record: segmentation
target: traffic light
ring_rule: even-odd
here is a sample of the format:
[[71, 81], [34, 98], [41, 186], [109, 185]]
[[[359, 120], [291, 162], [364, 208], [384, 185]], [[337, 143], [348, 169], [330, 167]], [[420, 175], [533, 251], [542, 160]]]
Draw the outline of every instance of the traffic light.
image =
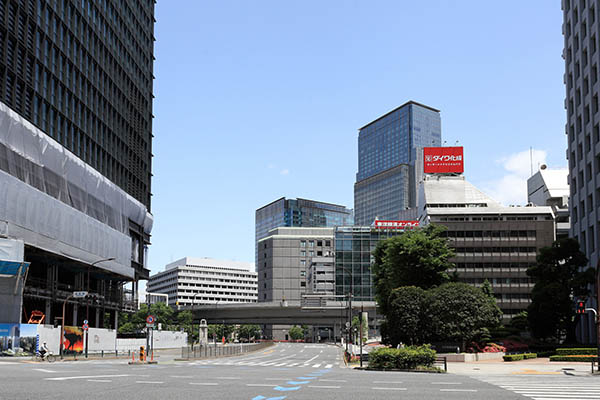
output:
[[576, 306], [576, 313], [579, 314], [584, 314], [586, 311], [585, 306], [585, 302], [583, 301], [577, 301]]

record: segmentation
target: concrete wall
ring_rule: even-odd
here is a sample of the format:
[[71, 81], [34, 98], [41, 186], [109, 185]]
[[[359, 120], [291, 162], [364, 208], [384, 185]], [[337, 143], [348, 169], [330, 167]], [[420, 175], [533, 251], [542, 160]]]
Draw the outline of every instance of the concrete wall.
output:
[[116, 346], [116, 330], [110, 329], [90, 328], [88, 332], [88, 352], [109, 351], [114, 351]]

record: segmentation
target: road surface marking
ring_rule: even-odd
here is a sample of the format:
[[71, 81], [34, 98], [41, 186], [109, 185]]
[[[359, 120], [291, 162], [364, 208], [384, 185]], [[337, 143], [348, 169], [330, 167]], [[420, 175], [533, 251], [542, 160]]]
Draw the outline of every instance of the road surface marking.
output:
[[112, 382], [112, 380], [107, 380], [93, 379], [89, 379], [86, 381], [91, 382]]
[[147, 384], [162, 384], [165, 382], [163, 381], [136, 381], [136, 383]]
[[431, 384], [436, 385], [456, 385], [463, 384], [460, 382], [431, 382]]
[[289, 364], [289, 367], [292, 367], [297, 365], [300, 363], [293, 363]]
[[215, 377], [215, 379], [233, 380], [237, 380], [242, 378], [239, 377]]
[[282, 363], [276, 364], [275, 365], [276, 367], [283, 366], [287, 364], [287, 362]]
[[304, 362], [306, 364], [308, 364], [315, 359], [319, 357], [319, 355], [317, 355], [312, 358]]
[[379, 384], [397, 384], [404, 383], [401, 381], [375, 381], [372, 383]]
[[34, 370], [47, 373], [57, 373], [58, 371], [44, 369], [38, 368], [34, 369]]
[[219, 385], [219, 383], [209, 382], [191, 382], [188, 384], [193, 385], [211, 386], [215, 386]]
[[344, 380], [328, 379], [321, 379], [320, 382], [337, 382], [344, 383], [348, 381]]
[[333, 386], [315, 385], [310, 385], [307, 387], [315, 388], [332, 389], [338, 389], [341, 387], [339, 386]]
[[477, 390], [473, 389], [440, 389], [440, 391], [449, 392], [477, 392]]
[[[279, 385], [265, 384], [246, 384], [246, 386], [257, 387], [275, 387]], [[280, 380], [279, 378], [278, 380]]]
[[328, 364], [324, 367], [327, 369], [331, 369], [333, 366], [333, 364]]
[[403, 388], [385, 387], [373, 387], [370, 389], [377, 390], [392, 390], [403, 391], [407, 390], [407, 388]]
[[169, 376], [172, 378], [194, 378], [194, 376], [187, 376], [179, 375], [175, 375], [173, 376]]
[[127, 377], [132, 375], [126, 374], [122, 374], [120, 375], [106, 375], [86, 376], [75, 376], [67, 377], [49, 378], [45, 378], [45, 380], [49, 380], [62, 381], [66, 380], [83, 379], [103, 378], [120, 377]]
[[318, 364], [313, 365], [313, 368], [318, 368], [322, 365], [320, 363]]

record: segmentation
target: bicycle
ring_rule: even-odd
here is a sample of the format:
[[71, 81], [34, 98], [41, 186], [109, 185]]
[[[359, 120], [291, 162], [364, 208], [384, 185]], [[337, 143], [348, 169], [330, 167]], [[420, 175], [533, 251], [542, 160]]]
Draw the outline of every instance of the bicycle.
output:
[[56, 356], [49, 352], [47, 353], [43, 356], [42, 355], [40, 352], [37, 352], [35, 357], [35, 361], [37, 362], [41, 362], [46, 361], [50, 363], [54, 362], [56, 360]]

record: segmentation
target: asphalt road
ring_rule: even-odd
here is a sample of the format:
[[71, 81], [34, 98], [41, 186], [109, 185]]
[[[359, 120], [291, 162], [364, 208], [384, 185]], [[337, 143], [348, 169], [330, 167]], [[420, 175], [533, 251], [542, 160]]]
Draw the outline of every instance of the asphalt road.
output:
[[[497, 376], [490, 382], [464, 375], [361, 371], [344, 368], [340, 349], [330, 345], [281, 343], [267, 349], [244, 356], [201, 361], [179, 362], [162, 355], [157, 365], [129, 365], [123, 360], [103, 360], [45, 363], [0, 361], [0, 399], [99, 399], [106, 400], [129, 399], [158, 399], [163, 400], [186, 399], [267, 400], [300, 399], [454, 399], [458, 400], [481, 399], [559, 399], [552, 387], [544, 388], [548, 383], [538, 385], [532, 377], [515, 383], [514, 378]], [[568, 376], [552, 376], [552, 384], [573, 392], [572, 384], [580, 388], [582, 384]], [[600, 398], [600, 384], [597, 390], [590, 385], [583, 398]], [[532, 394], [538, 386], [542, 387], [541, 395]], [[566, 396], [572, 400], [580, 397]]]

